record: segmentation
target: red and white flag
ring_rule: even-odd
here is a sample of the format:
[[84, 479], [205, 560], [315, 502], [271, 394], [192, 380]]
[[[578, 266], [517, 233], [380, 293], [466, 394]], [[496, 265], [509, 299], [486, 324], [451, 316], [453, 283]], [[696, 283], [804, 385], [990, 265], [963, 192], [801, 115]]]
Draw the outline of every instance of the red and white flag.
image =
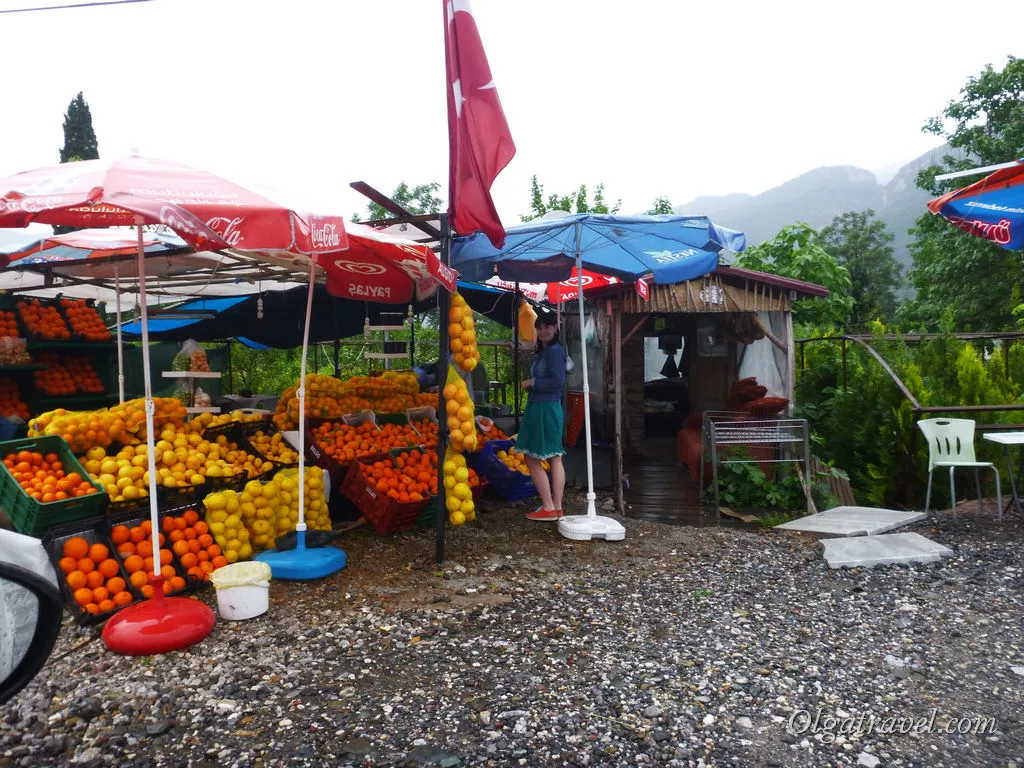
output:
[[515, 147], [494, 84], [476, 23], [468, 0], [444, 0], [445, 22], [445, 42], [450, 159], [448, 215], [455, 233], [466, 235], [478, 230], [482, 230], [497, 249], [504, 244], [504, 229], [490, 195], [490, 185], [515, 154]]
[[649, 287], [645, 280], [641, 278], [635, 281], [635, 290], [642, 300], [647, 301], [649, 298]]

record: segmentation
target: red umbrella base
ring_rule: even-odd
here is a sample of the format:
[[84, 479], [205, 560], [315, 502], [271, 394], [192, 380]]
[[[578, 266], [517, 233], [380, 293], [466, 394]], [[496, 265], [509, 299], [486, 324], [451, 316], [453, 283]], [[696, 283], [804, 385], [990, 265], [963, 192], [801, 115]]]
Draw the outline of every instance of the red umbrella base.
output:
[[213, 610], [203, 602], [182, 598], [165, 598], [161, 600], [149, 600], [126, 607], [107, 622], [102, 633], [102, 638], [109, 649], [123, 655], [152, 655], [185, 649], [209, 635], [217, 621]]

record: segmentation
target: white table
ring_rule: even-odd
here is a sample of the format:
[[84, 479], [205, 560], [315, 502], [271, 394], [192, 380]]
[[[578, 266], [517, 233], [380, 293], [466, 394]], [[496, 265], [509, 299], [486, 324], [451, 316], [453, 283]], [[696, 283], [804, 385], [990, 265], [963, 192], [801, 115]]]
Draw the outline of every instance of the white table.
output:
[[1022, 510], [1021, 502], [1019, 497], [1010, 454], [1010, 446], [1024, 446], [1024, 431], [1016, 432], [1001, 432], [985, 433], [981, 435], [983, 439], [999, 444], [1003, 446], [1010, 479], [1013, 502], [1018, 513], [1021, 514]]

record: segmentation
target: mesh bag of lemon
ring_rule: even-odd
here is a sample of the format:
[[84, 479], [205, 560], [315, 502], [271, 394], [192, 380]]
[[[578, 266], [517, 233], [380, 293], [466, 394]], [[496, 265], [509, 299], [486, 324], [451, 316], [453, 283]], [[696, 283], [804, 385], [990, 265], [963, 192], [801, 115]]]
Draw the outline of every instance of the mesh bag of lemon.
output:
[[449, 324], [449, 347], [456, 363], [463, 371], [469, 372], [475, 369], [479, 361], [479, 354], [472, 311], [462, 296], [457, 292], [451, 296], [448, 320]]
[[[305, 505], [305, 523], [310, 530], [331, 530], [332, 525], [329, 514], [325, 484], [325, 472], [319, 467], [305, 467], [305, 485], [304, 489]], [[280, 504], [277, 517], [275, 537], [295, 530], [299, 516], [298, 468], [281, 469], [273, 479], [280, 485], [279, 498]]]
[[446, 451], [443, 467], [443, 481], [446, 491], [445, 501], [450, 523], [454, 527], [475, 520], [475, 506], [472, 496], [472, 490], [470, 484], [470, 476], [465, 457], [460, 453], [455, 452], [450, 445]]
[[239, 510], [242, 523], [248, 532], [253, 551], [260, 552], [273, 547], [277, 532], [277, 525], [281, 502], [281, 486], [276, 477], [270, 481], [263, 483], [257, 480], [250, 480], [239, 495], [240, 506]]
[[242, 521], [240, 494], [233, 490], [223, 490], [209, 494], [204, 498], [205, 520], [209, 527], [210, 532], [229, 564], [250, 558], [253, 552], [249, 533]]
[[450, 445], [456, 453], [475, 452], [478, 446], [478, 441], [475, 424], [475, 408], [465, 382], [453, 366], [449, 365], [446, 383], [443, 392], [446, 403], [447, 421]]

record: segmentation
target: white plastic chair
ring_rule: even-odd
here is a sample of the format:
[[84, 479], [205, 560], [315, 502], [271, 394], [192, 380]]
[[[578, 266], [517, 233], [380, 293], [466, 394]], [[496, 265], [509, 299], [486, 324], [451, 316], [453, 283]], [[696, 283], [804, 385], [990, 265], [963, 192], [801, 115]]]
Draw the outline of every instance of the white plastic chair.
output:
[[967, 419], [934, 418], [918, 421], [918, 425], [928, 442], [929, 450], [929, 462], [925, 512], [929, 512], [933, 469], [949, 467], [951, 502], [951, 510], [955, 521], [956, 517], [956, 504], [954, 474], [956, 467], [973, 468], [980, 509], [982, 502], [982, 496], [979, 470], [983, 468], [991, 468], [995, 475], [997, 498], [997, 520], [1001, 520], [1002, 510], [1000, 479], [998, 470], [992, 462], [977, 462], [974, 447], [975, 420]]

